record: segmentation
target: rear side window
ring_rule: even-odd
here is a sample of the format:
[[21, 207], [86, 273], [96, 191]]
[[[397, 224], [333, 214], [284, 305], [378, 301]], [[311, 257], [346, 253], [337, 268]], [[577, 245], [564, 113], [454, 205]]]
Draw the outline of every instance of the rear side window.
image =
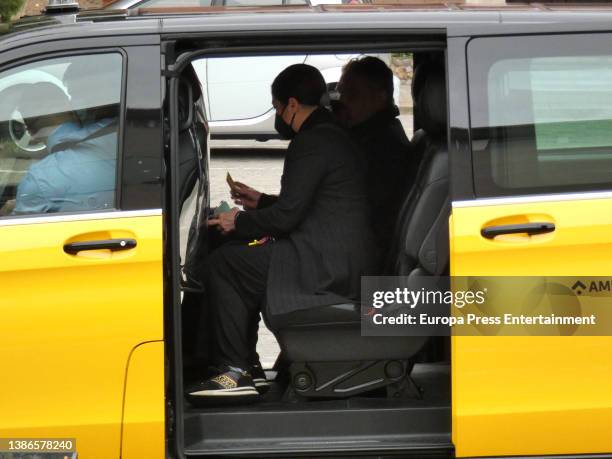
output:
[[485, 38], [472, 40], [468, 46], [470, 101], [475, 188], [478, 197], [612, 189], [612, 54], [609, 50], [610, 36], [567, 35], [563, 36]]
[[116, 53], [51, 58], [12, 68], [0, 73], [0, 217], [65, 212], [93, 211], [115, 208], [120, 104], [122, 83], [122, 56]]

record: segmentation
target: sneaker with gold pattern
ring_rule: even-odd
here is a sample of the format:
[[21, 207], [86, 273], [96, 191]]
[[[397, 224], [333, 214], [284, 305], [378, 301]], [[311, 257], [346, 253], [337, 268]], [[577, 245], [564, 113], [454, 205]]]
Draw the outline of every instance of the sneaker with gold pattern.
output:
[[193, 385], [187, 388], [186, 394], [189, 399], [194, 400], [205, 398], [215, 398], [230, 397], [233, 399], [250, 399], [259, 395], [252, 378], [250, 374], [246, 372], [241, 372], [228, 368], [223, 368], [220, 373], [204, 381]]

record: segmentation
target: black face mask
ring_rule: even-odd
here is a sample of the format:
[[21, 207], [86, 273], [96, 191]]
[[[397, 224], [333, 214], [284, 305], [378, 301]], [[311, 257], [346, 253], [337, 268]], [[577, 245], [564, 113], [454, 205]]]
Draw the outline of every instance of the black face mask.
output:
[[289, 125], [283, 120], [282, 115], [286, 108], [286, 106], [280, 114], [276, 113], [275, 120], [275, 128], [278, 133], [282, 139], [289, 140], [293, 139], [295, 137], [296, 133], [291, 126], [292, 126], [294, 119], [296, 114], [294, 114]]

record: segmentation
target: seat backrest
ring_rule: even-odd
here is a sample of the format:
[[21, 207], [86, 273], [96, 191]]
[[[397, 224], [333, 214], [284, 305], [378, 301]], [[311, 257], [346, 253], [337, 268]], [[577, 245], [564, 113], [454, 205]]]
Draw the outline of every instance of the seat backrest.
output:
[[208, 246], [208, 231], [201, 231], [205, 226], [205, 206], [208, 201], [206, 196], [208, 185], [206, 178], [207, 131], [201, 86], [192, 66], [188, 66], [181, 75], [178, 88], [178, 161], [179, 189], [178, 202], [180, 215], [179, 223], [183, 228], [189, 228], [187, 232], [181, 230], [180, 246], [181, 260], [183, 264], [183, 275], [192, 291], [201, 290], [200, 278], [207, 260]]
[[445, 70], [440, 64], [426, 63], [428, 67], [419, 69], [421, 78], [419, 91], [415, 94], [415, 112], [418, 116], [422, 130], [418, 135], [418, 145], [422, 159], [414, 186], [403, 203], [395, 230], [394, 245], [390, 260], [387, 264], [387, 274], [408, 275], [416, 269], [430, 275], [444, 275], [448, 267], [449, 256], [448, 233], [448, 218], [450, 213], [448, 156], [447, 145], [447, 123]]

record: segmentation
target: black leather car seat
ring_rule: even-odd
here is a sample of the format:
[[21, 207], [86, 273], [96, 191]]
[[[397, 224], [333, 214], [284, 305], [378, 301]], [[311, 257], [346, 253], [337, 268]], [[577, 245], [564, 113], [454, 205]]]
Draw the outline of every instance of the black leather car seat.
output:
[[[414, 357], [429, 338], [420, 336], [390, 336], [374, 337], [361, 335], [360, 304], [337, 304], [268, 317], [267, 322], [276, 335], [281, 347], [283, 356], [289, 365], [291, 379], [289, 389], [292, 393], [307, 397], [347, 397], [383, 387], [387, 388], [388, 395], [396, 396], [415, 391], [409, 375]], [[446, 88], [443, 68], [442, 72], [432, 71], [425, 79], [417, 101], [420, 121], [424, 131], [422, 159], [415, 185], [404, 201], [397, 223], [392, 252], [385, 269], [387, 275], [418, 276], [443, 274], [448, 267], [448, 218], [449, 214], [448, 173], [448, 155], [446, 147]]]
[[447, 116], [445, 72], [443, 65], [433, 62], [426, 62], [416, 69], [413, 90], [415, 113], [419, 118], [421, 128], [415, 133], [412, 143], [421, 159], [416, 181], [402, 207], [397, 224], [390, 257], [386, 264], [385, 273], [389, 275], [442, 275], [448, 272], [449, 255], [448, 219], [450, 214], [449, 177], [449, 164], [447, 144]]

